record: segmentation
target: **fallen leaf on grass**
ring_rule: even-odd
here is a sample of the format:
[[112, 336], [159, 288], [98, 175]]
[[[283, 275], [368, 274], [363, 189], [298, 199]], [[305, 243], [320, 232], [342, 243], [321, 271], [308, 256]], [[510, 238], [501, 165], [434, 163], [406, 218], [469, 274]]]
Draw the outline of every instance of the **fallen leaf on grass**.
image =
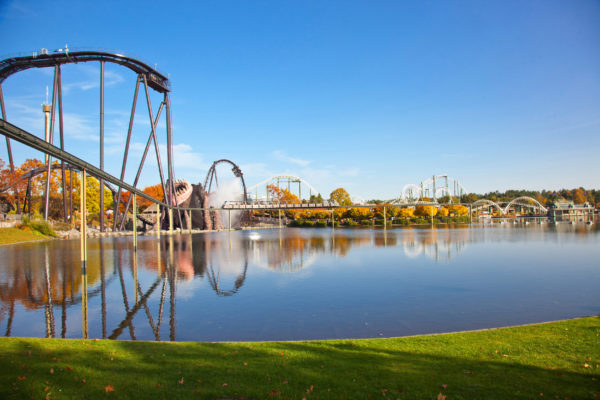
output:
[[71, 371], [74, 369], [70, 366], [66, 366], [65, 369]]
[[227, 387], [229, 385], [227, 383], [223, 383], [222, 385], [223, 387]]
[[586, 363], [584, 364], [583, 365], [584, 368], [589, 368], [589, 364]]
[[440, 385], [443, 389], [446, 389], [447, 388], [447, 384], [444, 384]]
[[50, 374], [53, 374], [54, 372], [53, 368], [50, 369]]
[[283, 385], [287, 385], [288, 383], [287, 379], [286, 381], [285, 379], [282, 383]]
[[44, 392], [46, 392], [51, 388], [47, 386], [46, 388], [45, 386]]
[[26, 376], [19, 376], [21, 377], [17, 377], [18, 381], [22, 381], [26, 379]]
[[272, 397], [281, 395], [281, 391], [278, 389], [272, 389], [270, 393], [269, 392], [269, 397]]
[[446, 398], [446, 396], [441, 393], [439, 393], [437, 397], [437, 400], [445, 400]]
[[184, 377], [180, 377], [182, 378], [178, 381], [178, 384], [183, 385], [184, 381]]
[[114, 387], [111, 385], [107, 385], [105, 388], [105, 392], [108, 393], [108, 392], [112, 392], [114, 391]]

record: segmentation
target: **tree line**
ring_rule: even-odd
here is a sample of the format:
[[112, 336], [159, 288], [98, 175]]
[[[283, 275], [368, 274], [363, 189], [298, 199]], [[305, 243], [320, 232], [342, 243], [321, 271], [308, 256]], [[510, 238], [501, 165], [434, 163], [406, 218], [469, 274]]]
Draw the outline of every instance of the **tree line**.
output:
[[[46, 189], [46, 173], [44, 172], [28, 179], [22, 179], [23, 175], [35, 169], [46, 169], [46, 163], [34, 158], [25, 160], [21, 165], [15, 168], [14, 174], [4, 161], [0, 158], [0, 203], [4, 206], [2, 212], [13, 213], [24, 211], [36, 217], [43, 215]], [[74, 216], [78, 215], [80, 207], [80, 172], [65, 168], [64, 193], [67, 203], [67, 214], [65, 219], [65, 213], [63, 199], [63, 186], [62, 173], [59, 162], [55, 161], [51, 169], [49, 185], [49, 218], [56, 220], [69, 219], [72, 207]], [[100, 181], [92, 176], [86, 175], [86, 205], [88, 217], [92, 223], [99, 221], [100, 211]], [[107, 222], [111, 222], [112, 215], [117, 196], [115, 191], [111, 191], [108, 186], [104, 186], [104, 211]], [[142, 191], [161, 202], [164, 198], [162, 186], [159, 184], [146, 187]], [[122, 191], [119, 211], [123, 212], [130, 197], [129, 191]], [[139, 196], [137, 200], [138, 211], [142, 211], [153, 203]], [[26, 205], [25, 210], [21, 209]]]

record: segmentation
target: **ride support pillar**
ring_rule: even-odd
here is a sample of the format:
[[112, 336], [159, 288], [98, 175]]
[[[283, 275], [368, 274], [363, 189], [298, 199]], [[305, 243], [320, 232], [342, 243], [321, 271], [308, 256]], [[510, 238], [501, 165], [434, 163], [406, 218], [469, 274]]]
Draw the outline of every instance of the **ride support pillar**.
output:
[[157, 220], [156, 224], [157, 228], [156, 232], [157, 234], [157, 239], [160, 239], [161, 223], [161, 218], [160, 205], [157, 205]]

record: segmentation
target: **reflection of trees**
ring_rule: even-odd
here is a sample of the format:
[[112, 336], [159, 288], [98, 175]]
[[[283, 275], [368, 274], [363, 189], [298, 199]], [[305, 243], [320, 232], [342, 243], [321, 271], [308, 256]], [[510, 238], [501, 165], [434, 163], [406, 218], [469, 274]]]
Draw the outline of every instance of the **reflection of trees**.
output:
[[[60, 242], [54, 242], [23, 244], [19, 251], [7, 251], [3, 253], [3, 268], [0, 272], [0, 299], [2, 303], [0, 314], [0, 321], [4, 320], [4, 315], [8, 313], [6, 336], [10, 336], [15, 307], [15, 303], [19, 303], [28, 310], [44, 309], [47, 337], [55, 337], [55, 309], [60, 307], [62, 316], [61, 321], [61, 337], [66, 337], [66, 325], [67, 307], [81, 302], [81, 267], [78, 241], [68, 241]], [[100, 261], [100, 241], [90, 243], [89, 249], [92, 255], [87, 262], [88, 284], [92, 289], [88, 295], [95, 296], [102, 292], [103, 284], [98, 286], [104, 267]], [[28, 256], [25, 260], [21, 255], [26, 252]]]

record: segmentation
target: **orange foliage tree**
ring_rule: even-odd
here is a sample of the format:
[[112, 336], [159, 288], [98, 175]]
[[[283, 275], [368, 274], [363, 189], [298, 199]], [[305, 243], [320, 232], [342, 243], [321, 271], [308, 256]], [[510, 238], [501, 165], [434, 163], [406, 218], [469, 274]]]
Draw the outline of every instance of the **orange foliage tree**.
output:
[[[142, 191], [152, 197], [160, 201], [164, 201], [164, 194], [163, 189], [161, 183], [145, 187]], [[138, 196], [138, 203], [139, 207], [144, 208], [148, 207], [153, 203], [148, 200]]]

